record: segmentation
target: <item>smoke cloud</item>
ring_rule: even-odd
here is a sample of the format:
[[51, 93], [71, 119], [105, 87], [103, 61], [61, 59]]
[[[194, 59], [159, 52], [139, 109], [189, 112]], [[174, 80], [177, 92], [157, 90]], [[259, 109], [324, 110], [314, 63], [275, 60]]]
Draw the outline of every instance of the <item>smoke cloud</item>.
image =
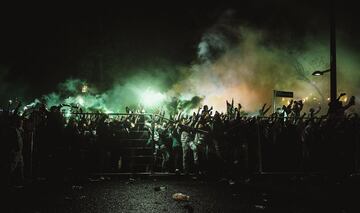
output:
[[[218, 23], [204, 34], [198, 47], [198, 57], [201, 62], [191, 66], [188, 77], [174, 85], [173, 89], [180, 94], [194, 94], [205, 97], [203, 102], [221, 111], [225, 111], [225, 101], [233, 98], [237, 102], [241, 103], [246, 111], [255, 111], [265, 103], [272, 104], [272, 90], [294, 91], [294, 99], [303, 99], [306, 103], [306, 108], [322, 106], [322, 112], [326, 113], [329, 90], [329, 75], [317, 77], [311, 75], [312, 71], [329, 69], [329, 43], [327, 35], [314, 36], [310, 34], [300, 39], [303, 43], [300, 48], [292, 44], [298, 41], [284, 40], [281, 46], [272, 41], [273, 35], [269, 32], [263, 31], [246, 25], [242, 26], [226, 25], [229, 21], [222, 17]], [[338, 93], [344, 92], [348, 94], [343, 101], [354, 95], [359, 98], [360, 73], [356, 72], [360, 67], [358, 54], [342, 43], [340, 36], [337, 55], [338, 64]], [[287, 104], [287, 99], [278, 101], [278, 105]], [[226, 19], [231, 18], [231, 13], [226, 13]], [[360, 105], [356, 105], [357, 111]]]
[[[172, 112], [181, 107], [188, 112], [204, 104], [213, 106], [215, 110], [226, 111], [225, 101], [233, 99], [236, 103], [241, 103], [245, 111], [255, 112], [265, 103], [272, 104], [272, 90], [294, 91], [295, 99], [304, 99], [306, 107], [312, 107], [323, 106], [322, 113], [326, 112], [327, 99], [329, 95], [329, 75], [315, 77], [310, 74], [316, 70], [325, 70], [329, 68], [329, 41], [327, 34], [315, 34], [307, 33], [304, 37], [294, 38], [287, 38], [286, 34], [275, 38], [276, 33], [246, 24], [234, 20], [234, 11], [228, 9], [218, 20], [214, 25], [204, 32], [197, 46], [197, 57], [191, 65], [180, 65], [161, 60], [152, 66], [144, 66], [140, 69], [136, 69], [124, 75], [121, 66], [116, 66], [115, 62], [111, 66], [107, 66], [109, 76], [113, 76], [114, 80], [108, 88], [101, 91], [97, 89], [95, 84], [79, 79], [70, 79], [60, 84], [55, 92], [48, 94], [44, 98], [49, 106], [63, 103], [80, 106], [89, 111], [98, 110], [104, 112], [124, 112], [127, 105], [135, 107], [142, 103], [141, 95], [146, 89], [156, 90], [167, 97], [161, 105], [167, 105], [167, 109]], [[338, 93], [345, 92], [349, 96], [354, 95], [359, 102], [360, 94], [360, 71], [360, 54], [344, 41], [344, 36], [339, 33], [337, 46], [338, 52]], [[279, 99], [277, 105], [287, 104], [287, 100]], [[359, 103], [353, 110], [359, 112]], [[87, 92], [82, 91], [86, 84]]]

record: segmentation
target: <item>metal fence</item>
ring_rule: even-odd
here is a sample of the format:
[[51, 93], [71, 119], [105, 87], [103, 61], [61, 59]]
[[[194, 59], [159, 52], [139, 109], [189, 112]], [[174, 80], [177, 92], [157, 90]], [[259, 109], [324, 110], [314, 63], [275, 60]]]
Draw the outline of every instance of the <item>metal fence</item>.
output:
[[[312, 144], [304, 143], [301, 139], [301, 133], [295, 128], [289, 128], [284, 130], [278, 134], [273, 134], [270, 132], [278, 130], [273, 127], [269, 133], [268, 123], [269, 117], [257, 117], [253, 125], [246, 134], [238, 134], [242, 129], [235, 129], [235, 137], [231, 138], [226, 138], [223, 140], [229, 140], [230, 147], [224, 154], [230, 156], [230, 152], [237, 151], [236, 155], [241, 156], [240, 160], [243, 168], [253, 173], [308, 173], [329, 172], [343, 169], [352, 172], [358, 172], [359, 168], [359, 131], [350, 136], [343, 132], [334, 132], [329, 135], [324, 134], [320, 132], [320, 136], [313, 139]], [[104, 114], [112, 120], [120, 120], [127, 116], [148, 116], [140, 122], [138, 122], [127, 134], [115, 133], [109, 137], [96, 135], [95, 143], [89, 143], [91, 139], [91, 134], [82, 136], [82, 140], [87, 141], [90, 145], [85, 145], [81, 147], [80, 157], [81, 166], [88, 168], [87, 172], [103, 173], [106, 172], [147, 172], [151, 173], [159, 169], [157, 164], [159, 156], [155, 155], [154, 132], [154, 122], [161, 121], [173, 122], [159, 115], [149, 113], [143, 114], [109, 113], [111, 114]], [[27, 172], [29, 176], [33, 176], [34, 167], [38, 167], [39, 155], [37, 141], [39, 135], [42, 131], [32, 131], [27, 134], [25, 140], [29, 142], [26, 146]], [[98, 113], [74, 113], [73, 115], [76, 119], [80, 120], [84, 118], [91, 120], [100, 115], [105, 115]]]

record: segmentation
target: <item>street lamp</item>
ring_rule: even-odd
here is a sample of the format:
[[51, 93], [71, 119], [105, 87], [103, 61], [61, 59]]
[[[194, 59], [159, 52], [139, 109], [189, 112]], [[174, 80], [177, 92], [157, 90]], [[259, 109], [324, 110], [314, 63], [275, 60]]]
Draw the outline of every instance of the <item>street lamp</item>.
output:
[[312, 73], [312, 75], [317, 76], [323, 75], [324, 73], [329, 72], [330, 72], [330, 102], [335, 101], [337, 97], [337, 90], [336, 69], [336, 35], [335, 22], [334, 1], [331, 1], [330, 16], [330, 69], [323, 71], [316, 71]]
[[330, 22], [330, 101], [332, 102], [336, 100], [337, 96], [337, 91], [336, 62], [336, 37], [335, 18], [335, 1], [333, 0], [331, 1]]
[[328, 70], [320, 71], [315, 71], [311, 74], [314, 76], [320, 76], [327, 72], [330, 72], [330, 69], [326, 69]]

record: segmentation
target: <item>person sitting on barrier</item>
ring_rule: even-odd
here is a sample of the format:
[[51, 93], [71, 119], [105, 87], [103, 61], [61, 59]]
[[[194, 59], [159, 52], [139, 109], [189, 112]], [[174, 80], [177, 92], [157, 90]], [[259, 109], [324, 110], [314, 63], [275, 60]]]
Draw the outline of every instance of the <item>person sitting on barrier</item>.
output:
[[161, 169], [164, 173], [167, 169], [168, 163], [170, 156], [169, 151], [169, 147], [166, 143], [167, 139], [166, 131], [167, 131], [166, 127], [166, 123], [162, 123], [162, 124], [153, 122], [152, 120], [151, 127], [150, 129], [149, 127], [149, 136], [150, 136], [148, 140], [147, 145], [153, 145], [154, 149], [154, 154], [155, 160], [154, 164], [156, 165], [157, 164], [159, 159], [161, 160]]
[[195, 172], [200, 175], [204, 173], [207, 169], [206, 166], [206, 162], [209, 158], [209, 148], [210, 138], [209, 136], [210, 132], [210, 128], [209, 124], [210, 120], [208, 120], [205, 118], [199, 120], [195, 127], [195, 135], [194, 139], [190, 144], [190, 146], [193, 152], [194, 158]]
[[189, 165], [190, 167], [189, 156], [191, 148], [190, 145], [194, 139], [194, 134], [191, 130], [191, 126], [192, 120], [190, 119], [186, 119], [182, 118], [180, 122], [181, 132], [180, 137], [181, 135], [181, 143], [183, 156], [182, 157], [183, 173], [184, 171], [185, 175], [189, 174], [190, 170]]
[[155, 147], [157, 150], [158, 155], [162, 156], [161, 157], [161, 168], [162, 172], [169, 172], [169, 168], [170, 150], [170, 138], [167, 124], [164, 122], [161, 126], [161, 124], [158, 125], [157, 130], [159, 135], [159, 139], [156, 144]]
[[174, 172], [177, 174], [181, 173], [180, 172], [181, 167], [179, 162], [182, 150], [181, 149], [180, 126], [179, 128], [179, 126], [177, 122], [175, 123], [171, 123], [169, 129], [169, 135], [171, 138], [171, 143], [172, 153], [174, 164]]

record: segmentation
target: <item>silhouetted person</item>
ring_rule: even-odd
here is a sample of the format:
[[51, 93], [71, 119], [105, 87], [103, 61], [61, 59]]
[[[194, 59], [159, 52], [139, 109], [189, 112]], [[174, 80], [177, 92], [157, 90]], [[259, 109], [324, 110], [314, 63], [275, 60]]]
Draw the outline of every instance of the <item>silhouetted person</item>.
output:
[[19, 116], [15, 115], [14, 114], [9, 128], [8, 130], [9, 136], [7, 139], [10, 146], [9, 153], [9, 183], [11, 184], [20, 186], [24, 184], [24, 169], [23, 148], [24, 144], [23, 143], [23, 132], [24, 134], [23, 125], [23, 121]]

